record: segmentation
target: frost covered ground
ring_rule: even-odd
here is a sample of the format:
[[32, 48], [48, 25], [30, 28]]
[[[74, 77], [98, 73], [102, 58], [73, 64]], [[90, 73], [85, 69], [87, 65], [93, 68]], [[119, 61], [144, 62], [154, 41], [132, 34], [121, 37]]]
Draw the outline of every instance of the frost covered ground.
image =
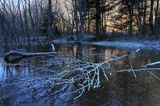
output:
[[74, 44], [76, 40], [77, 40], [80, 38], [81, 38], [81, 41], [87, 41], [95, 38], [95, 36], [87, 34], [83, 35], [84, 36], [80, 35], [78, 37], [78, 39], [76, 37], [74, 36], [69, 36], [56, 39], [52, 41], [54, 44]]
[[[94, 36], [90, 35], [85, 35], [83, 38], [85, 39], [81, 40], [81, 44], [86, 45], [100, 46], [109, 47], [113, 47], [125, 49], [137, 49], [152, 50], [156, 50], [160, 51], [160, 40], [125, 40], [109, 41], [94, 41], [90, 42], [89, 40], [94, 38]], [[71, 36], [69, 37], [61, 38], [54, 40], [53, 41], [54, 44], [74, 44], [75, 42], [74, 40], [70, 38]]]
[[83, 42], [83, 44], [90, 45], [100, 46], [113, 47], [119, 48], [134, 49], [138, 49], [153, 50], [159, 50], [160, 52], [160, 40], [133, 40], [129, 41], [125, 40], [120, 40], [122, 41], [103, 41], [89, 42]]

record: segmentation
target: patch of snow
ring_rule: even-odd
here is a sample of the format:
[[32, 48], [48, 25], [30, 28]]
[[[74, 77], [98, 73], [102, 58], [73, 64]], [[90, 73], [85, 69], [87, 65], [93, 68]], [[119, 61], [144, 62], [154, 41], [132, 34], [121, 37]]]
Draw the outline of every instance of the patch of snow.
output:
[[73, 41], [68, 41], [68, 39], [66, 38], [58, 38], [60, 39], [56, 39], [52, 41], [52, 43], [57, 44], [64, 44], [73, 43]]
[[64, 38], [59, 38], [52, 41], [54, 44], [64, 44], [68, 43], [68, 42], [67, 38], [69, 37], [62, 37]]
[[[64, 37], [56, 39], [52, 41], [54, 44], [71, 44], [75, 43], [76, 39], [81, 39], [79, 40], [81, 41], [85, 41], [90, 40], [95, 38], [95, 36], [87, 34], [83, 34], [85, 35], [72, 36]], [[77, 37], [78, 38], [76, 38], [76, 37]]]
[[87, 34], [83, 35], [79, 35], [82, 36], [82, 40], [88, 40], [96, 38], [95, 37], [95, 36]]
[[[94, 38], [95, 38], [95, 36], [87, 34], [83, 34], [85, 35], [78, 35], [78, 38], [81, 38], [81, 44], [88, 45], [102, 46], [109, 47], [123, 48], [128, 49], [136, 49], [138, 53], [139, 49], [154, 50], [159, 50], [160, 52], [160, 40], [127, 40], [111, 41], [101, 41], [91, 42], [87, 41], [90, 40]], [[52, 42], [55, 44], [71, 44], [75, 43], [76, 39], [76, 36], [67, 36], [69, 37], [64, 37], [57, 39], [53, 40]]]
[[110, 47], [125, 48], [130, 49], [134, 49], [138, 50], [140, 49], [155, 50], [160, 50], [160, 41], [155, 40], [157, 41], [147, 41], [143, 40], [141, 41], [104, 41], [90, 42], [83, 42], [83, 44], [90, 45], [101, 46]]

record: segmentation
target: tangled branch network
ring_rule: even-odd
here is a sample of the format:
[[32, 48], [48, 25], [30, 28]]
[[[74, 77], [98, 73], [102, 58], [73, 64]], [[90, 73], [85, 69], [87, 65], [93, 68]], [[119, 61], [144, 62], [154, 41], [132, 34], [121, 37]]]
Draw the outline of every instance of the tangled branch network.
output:
[[[16, 82], [1, 84], [1, 94], [0, 99], [3, 99], [22, 94], [35, 91], [41, 93], [38, 93], [40, 97], [44, 97], [49, 94], [50, 95], [57, 95], [61, 93], [64, 96], [74, 95], [73, 99], [76, 99], [80, 97], [87, 91], [98, 88], [101, 86], [102, 80], [109, 80], [108, 76], [110, 75], [111, 70], [111, 66], [114, 61], [117, 61], [124, 58], [128, 56], [129, 55], [124, 55], [119, 57], [113, 56], [111, 57], [114, 57], [110, 59], [103, 62], [97, 63], [85, 61], [84, 59], [78, 59], [69, 55], [65, 55], [61, 53], [57, 53], [57, 55], [51, 55], [49, 59], [41, 61], [37, 66], [31, 67], [33, 68], [32, 73], [34, 73], [34, 77], [32, 76], [28, 78], [24, 79], [21, 79]], [[141, 67], [140, 69], [133, 69], [133, 67], [131, 68], [132, 69], [116, 71], [119, 72], [125, 72], [125, 71], [129, 72], [133, 72], [133, 75], [137, 78], [135, 71], [152, 70], [160, 70], [159, 68], [147, 68], [147, 67], [152, 65], [159, 64], [160, 62], [155, 62], [157, 63], [151, 63]], [[10, 90], [4, 93], [2, 92], [5, 87], [10, 87]], [[159, 78], [152, 73], [151, 74], [157, 78]]]

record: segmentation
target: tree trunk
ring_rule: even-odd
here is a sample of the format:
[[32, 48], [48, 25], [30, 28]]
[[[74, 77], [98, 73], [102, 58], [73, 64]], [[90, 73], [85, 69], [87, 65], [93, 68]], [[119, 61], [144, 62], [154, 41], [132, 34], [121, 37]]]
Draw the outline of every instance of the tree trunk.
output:
[[52, 8], [52, 0], [48, 0], [48, 32], [47, 30], [48, 34], [48, 40], [51, 40], [52, 38], [53, 37], [54, 38], [56, 36], [53, 36], [53, 28], [52, 25], [53, 25], [53, 21]]
[[153, 32], [153, 12], [154, 4], [154, 0], [151, 0], [150, 13], [149, 21], [150, 29], [150, 33], [152, 36]]
[[74, 9], [74, 17], [76, 29], [76, 41], [78, 38], [79, 29], [78, 22], [79, 21], [78, 16], [77, 5], [77, 1], [75, 0], [76, 1], [73, 0], [75, 6]]
[[144, 7], [143, 16], [143, 35], [146, 36], [146, 17], [147, 5], [147, 1], [145, 0], [143, 2], [143, 9]]
[[141, 15], [142, 11], [141, 9], [142, 5], [143, 4], [139, 3], [138, 8], [138, 16], [137, 23], [140, 36], [142, 35], [142, 19]]
[[154, 33], [156, 36], [157, 38], [158, 36], [158, 16], [159, 4], [159, 0], [157, 0], [157, 4], [155, 12], [155, 20], [154, 29]]
[[101, 28], [100, 23], [100, 17], [101, 19], [100, 14], [100, 0], [96, 0], [96, 36], [99, 37], [100, 37], [100, 26]]
[[86, 32], [90, 33], [90, 21], [91, 23], [90, 18], [90, 11], [89, 7], [87, 7], [88, 11], [87, 9], [88, 13], [88, 31]]
[[129, 33], [130, 37], [132, 37], [133, 29], [133, 5], [131, 3], [129, 11]]

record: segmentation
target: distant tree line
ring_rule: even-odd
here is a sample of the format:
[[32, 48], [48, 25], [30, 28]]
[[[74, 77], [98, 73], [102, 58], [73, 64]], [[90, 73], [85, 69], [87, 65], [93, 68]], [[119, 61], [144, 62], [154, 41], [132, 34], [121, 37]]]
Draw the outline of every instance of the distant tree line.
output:
[[[133, 31], [138, 33], [139, 36], [144, 38], [145, 37], [153, 36], [155, 37], [159, 37], [160, 21], [159, 21], [160, 19], [159, 2], [160, 4], [159, 0], [121, 0], [121, 2], [118, 10], [119, 14], [114, 16], [117, 18], [114, 18], [115, 21], [119, 20], [120, 22], [120, 17], [121, 19], [124, 15], [127, 16], [127, 20], [124, 21], [119, 23], [117, 22], [115, 22], [115, 28], [117, 28], [118, 26], [120, 30], [126, 29], [129, 33], [130, 37], [131, 36], [133, 35]], [[119, 27], [119, 26], [123, 25], [123, 27]]]
[[66, 25], [66, 29], [70, 29], [69, 32], [76, 32], [76, 34], [92, 33], [96, 34], [97, 37], [102, 38], [106, 36], [107, 36], [108, 32], [122, 32], [122, 34], [126, 32], [127, 32], [128, 37], [149, 38], [151, 37], [156, 38], [160, 37], [159, 33], [160, 29], [160, 11], [159, 4], [160, 4], [159, 0], [68, 0], [64, 1], [70, 3], [71, 9], [71, 13], [68, 13], [69, 19], [70, 20], [65, 22], [69, 25]]
[[7, 43], [16, 43], [20, 46], [24, 46], [20, 42], [29, 42], [34, 39], [37, 42], [41, 42], [41, 37], [46, 37], [47, 40], [51, 40], [66, 34], [69, 35], [73, 34], [78, 35], [89, 33], [95, 34], [98, 38], [109, 37], [108, 35], [112, 32], [119, 33], [119, 32], [126, 33], [127, 31], [127, 37], [151, 38], [150, 37], [156, 38], [160, 37], [159, 33], [160, 31], [160, 17], [159, 0], [0, 0], [0, 30], [4, 37], [4, 41]]

